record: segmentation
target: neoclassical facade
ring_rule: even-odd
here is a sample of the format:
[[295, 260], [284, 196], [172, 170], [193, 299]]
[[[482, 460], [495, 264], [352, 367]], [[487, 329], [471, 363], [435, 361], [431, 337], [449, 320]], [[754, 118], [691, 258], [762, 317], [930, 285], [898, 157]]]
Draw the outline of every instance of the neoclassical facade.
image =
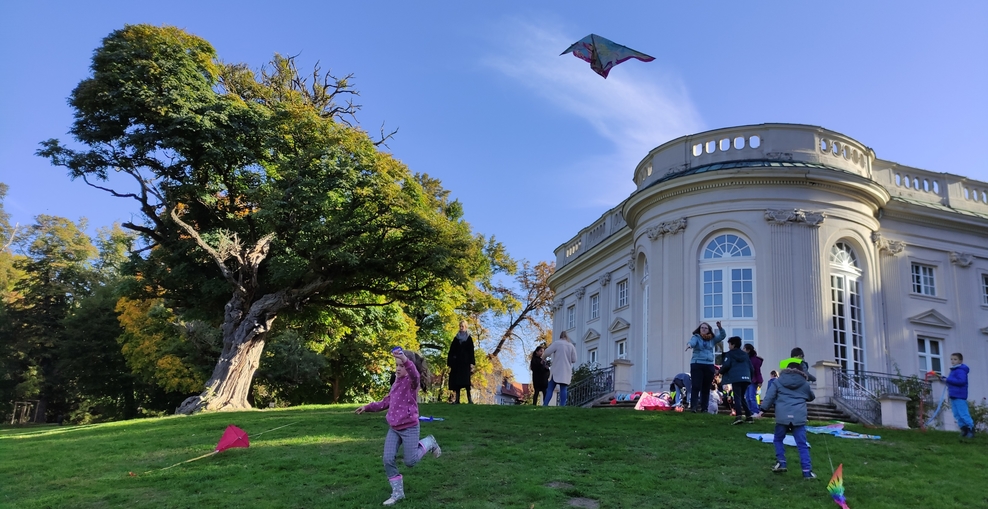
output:
[[838, 362], [847, 371], [921, 375], [930, 370], [948, 372], [950, 352], [962, 352], [971, 369], [971, 401], [988, 397], [988, 220], [988, 184], [948, 173], [936, 173], [878, 159], [872, 149], [847, 136], [815, 126], [792, 124], [763, 124], [715, 130], [676, 139], [653, 149], [634, 170], [635, 192], [555, 250], [557, 270], [549, 282], [555, 293], [553, 330], [566, 330], [577, 346], [581, 363], [591, 361], [606, 366], [616, 359], [630, 360], [634, 390], [664, 389], [677, 373], [689, 371], [690, 353], [684, 349], [697, 323], [722, 321], [727, 332], [754, 344], [766, 363], [765, 374], [796, 345], [803, 349], [810, 364], [823, 360]]

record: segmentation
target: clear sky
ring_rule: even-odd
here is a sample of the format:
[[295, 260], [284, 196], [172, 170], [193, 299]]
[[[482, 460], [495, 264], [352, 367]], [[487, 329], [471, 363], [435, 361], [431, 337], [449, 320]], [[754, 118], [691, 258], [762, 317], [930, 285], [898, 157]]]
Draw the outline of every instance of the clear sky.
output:
[[[88, 219], [91, 229], [130, 219], [134, 205], [69, 180], [64, 171], [33, 155], [42, 140], [54, 137], [64, 140], [73, 118], [65, 98], [87, 74], [92, 52], [107, 34], [130, 23], [173, 24], [212, 42], [222, 60], [260, 67], [275, 53], [298, 55], [301, 69], [316, 63], [340, 76], [352, 73], [362, 107], [357, 120], [371, 133], [399, 128], [389, 149], [413, 170], [438, 178], [464, 205], [466, 216], [476, 231], [499, 238], [513, 256], [534, 262], [554, 259], [553, 251], [631, 193], [633, 168], [651, 149], [678, 136], [735, 125], [781, 122], [817, 125], [845, 134], [872, 148], [878, 157], [911, 166], [988, 181], [988, 1], [782, 1], [618, 2], [367, 2], [53, 1], [4, 1], [0, 7], [0, 181], [11, 186], [4, 207], [15, 223], [30, 224], [38, 213]], [[567, 46], [592, 32], [656, 57], [650, 64], [632, 60], [613, 69], [605, 81], [572, 55], [558, 56]], [[528, 381], [527, 367], [515, 368], [518, 380]]]

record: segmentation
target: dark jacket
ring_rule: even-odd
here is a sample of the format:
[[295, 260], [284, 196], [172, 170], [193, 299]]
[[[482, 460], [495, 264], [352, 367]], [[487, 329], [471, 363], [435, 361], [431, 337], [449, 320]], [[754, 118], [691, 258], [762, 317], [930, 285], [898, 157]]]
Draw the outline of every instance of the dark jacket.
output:
[[763, 384], [764, 380], [761, 371], [761, 367], [763, 363], [764, 359], [756, 355], [748, 355], [752, 366], [752, 377], [751, 382], [754, 384], [759, 385]]
[[545, 361], [543, 357], [539, 357], [533, 354], [530, 364], [530, 368], [532, 372], [532, 382], [534, 387], [537, 388], [546, 389], [548, 385], [550, 370], [545, 364]]
[[475, 357], [474, 343], [471, 335], [466, 340], [461, 342], [454, 337], [449, 350], [447, 358], [447, 365], [450, 369], [449, 386], [450, 390], [471, 389], [471, 375], [470, 366], [476, 364]]
[[951, 367], [949, 375], [945, 381], [948, 387], [948, 394], [951, 399], [960, 399], [967, 400], [968, 396], [968, 381], [969, 367], [962, 363]]
[[790, 368], [782, 371], [775, 383], [771, 383], [760, 406], [762, 411], [770, 410], [774, 405], [777, 424], [801, 426], [807, 424], [807, 402], [815, 400], [815, 396], [810, 387], [805, 374], [799, 370]]
[[738, 347], [737, 349], [731, 349], [724, 353], [724, 360], [721, 368], [722, 384], [733, 384], [739, 382], [751, 383], [752, 366], [748, 354]]

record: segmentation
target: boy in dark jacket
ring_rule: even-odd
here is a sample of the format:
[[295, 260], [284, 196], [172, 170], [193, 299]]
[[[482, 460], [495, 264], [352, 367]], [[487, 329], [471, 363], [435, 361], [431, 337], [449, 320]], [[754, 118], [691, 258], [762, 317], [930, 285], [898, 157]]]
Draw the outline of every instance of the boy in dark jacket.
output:
[[724, 360], [721, 368], [722, 384], [731, 384], [733, 395], [733, 404], [735, 412], [735, 419], [732, 424], [736, 425], [745, 422], [753, 423], [752, 411], [749, 407], [745, 397], [747, 389], [751, 382], [752, 366], [748, 354], [741, 349], [742, 339], [736, 335], [728, 339], [729, 349], [724, 355]]
[[961, 438], [974, 438], [974, 424], [970, 415], [967, 401], [968, 393], [968, 378], [969, 368], [963, 362], [963, 357], [961, 353], [953, 353], [950, 358], [951, 366], [949, 375], [946, 379], [952, 412], [956, 422], [961, 431]]
[[816, 475], [812, 471], [808, 444], [806, 440], [807, 403], [814, 400], [815, 396], [810, 387], [805, 373], [800, 370], [798, 362], [792, 362], [784, 369], [775, 383], [770, 384], [760, 408], [765, 412], [775, 406], [776, 423], [774, 437], [774, 444], [777, 460], [772, 469], [776, 473], [787, 472], [787, 464], [783, 442], [787, 432], [791, 431], [796, 442], [804, 479], [815, 479]]

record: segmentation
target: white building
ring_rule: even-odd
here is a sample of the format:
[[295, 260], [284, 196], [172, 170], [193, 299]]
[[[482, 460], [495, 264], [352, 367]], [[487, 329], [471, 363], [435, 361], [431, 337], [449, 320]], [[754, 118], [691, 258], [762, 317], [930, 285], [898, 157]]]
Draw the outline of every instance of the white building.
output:
[[554, 331], [566, 330], [577, 346], [581, 362], [594, 361], [604, 366], [621, 357], [631, 362], [631, 384], [635, 390], [663, 390], [677, 373], [689, 371], [690, 354], [684, 347], [697, 323], [722, 321], [728, 333], [754, 344], [765, 361], [764, 376], [798, 345], [811, 365], [820, 360], [836, 361], [846, 370], [923, 376], [928, 370], [949, 371], [949, 353], [961, 352], [971, 369], [970, 402], [980, 401], [988, 392], [988, 184], [948, 173], [936, 173], [878, 159], [872, 149], [844, 135], [818, 127], [792, 124], [764, 124], [715, 130], [673, 140], [652, 150], [634, 170], [635, 193], [555, 250], [557, 270], [549, 282], [555, 293]]

